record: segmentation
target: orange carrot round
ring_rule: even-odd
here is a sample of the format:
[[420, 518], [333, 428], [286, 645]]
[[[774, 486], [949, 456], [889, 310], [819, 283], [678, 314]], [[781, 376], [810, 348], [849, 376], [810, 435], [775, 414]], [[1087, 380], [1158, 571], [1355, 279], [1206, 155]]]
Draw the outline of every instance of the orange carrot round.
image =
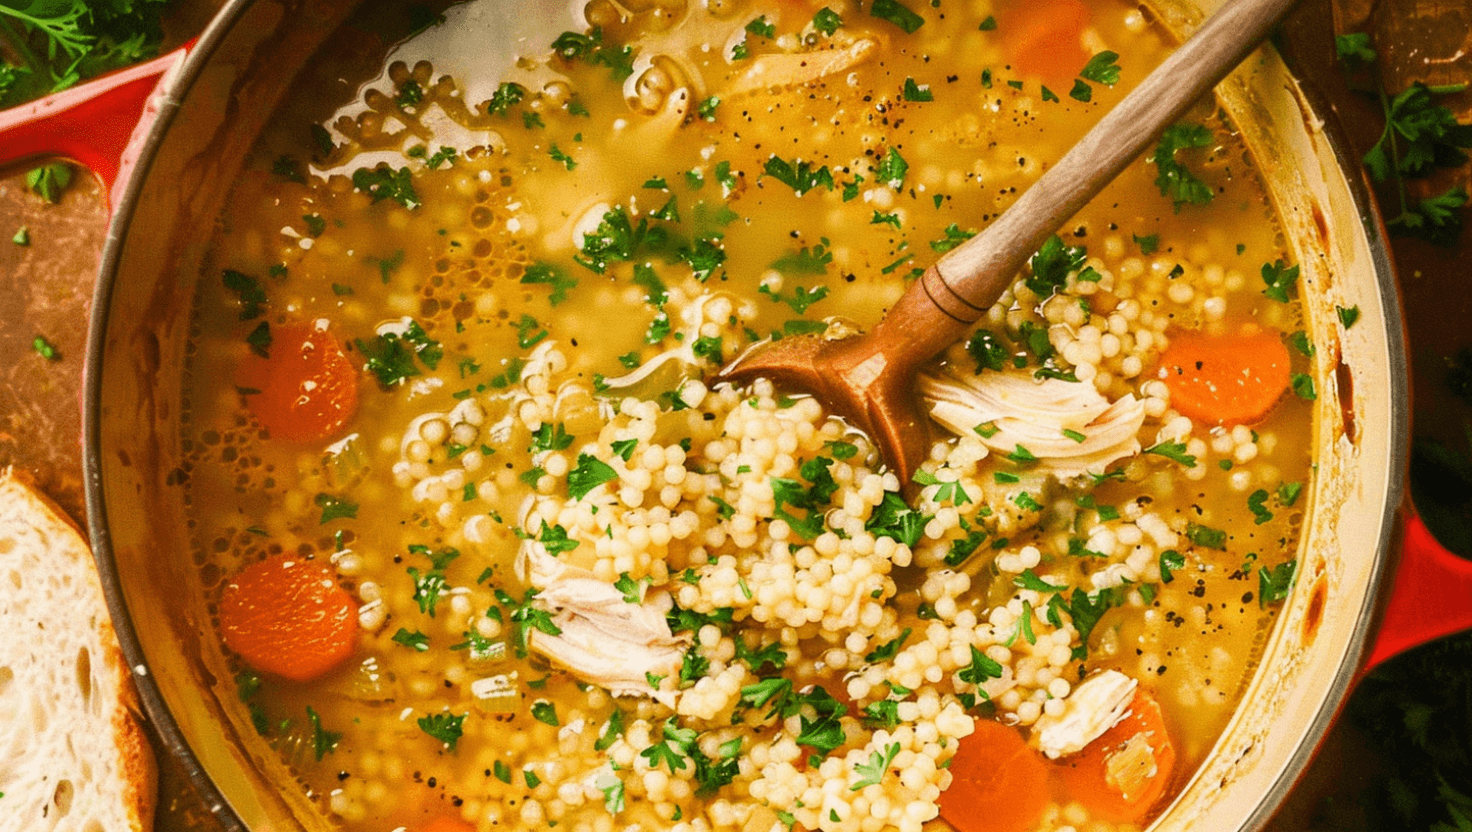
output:
[[1279, 333], [1269, 330], [1258, 330], [1253, 332], [1217, 336], [1194, 331], [1176, 331], [1171, 336], [1169, 346], [1161, 358], [1160, 375], [1170, 390], [1172, 407], [1186, 416], [1213, 424], [1253, 424], [1263, 419], [1284, 394], [1290, 383], [1290, 361], [1288, 349]]
[[1041, 3], [1019, 3], [998, 15], [998, 35], [1002, 37], [1010, 63], [1019, 74], [1039, 79], [1059, 94], [1065, 94], [1071, 89], [1074, 79], [1091, 57], [1081, 44], [1081, 36], [1090, 19], [1089, 11], [1081, 0], [1049, 0]]
[[224, 643], [254, 669], [295, 681], [308, 681], [324, 674], [353, 654], [357, 639], [356, 605], [351, 595], [337, 584], [331, 567], [293, 555], [278, 555], [246, 567], [225, 585], [220, 602], [220, 622]]
[[1047, 766], [1040, 755], [1028, 746], [1018, 730], [987, 719], [975, 721], [975, 733], [962, 739], [949, 768], [954, 780], [938, 799], [941, 816], [960, 832], [1025, 832], [1035, 826], [1048, 804]]
[[355, 413], [358, 405], [358, 375], [336, 338], [322, 328], [306, 323], [293, 323], [272, 328], [268, 358], [252, 353], [240, 368], [241, 386], [257, 391], [247, 397], [249, 408], [275, 438], [298, 442], [320, 441], [338, 434]]
[[1176, 755], [1158, 703], [1150, 694], [1141, 689], [1136, 694], [1125, 718], [1081, 751], [1054, 763], [1070, 798], [1086, 806], [1094, 817], [1114, 822], [1142, 823], [1161, 800], [1173, 777]]

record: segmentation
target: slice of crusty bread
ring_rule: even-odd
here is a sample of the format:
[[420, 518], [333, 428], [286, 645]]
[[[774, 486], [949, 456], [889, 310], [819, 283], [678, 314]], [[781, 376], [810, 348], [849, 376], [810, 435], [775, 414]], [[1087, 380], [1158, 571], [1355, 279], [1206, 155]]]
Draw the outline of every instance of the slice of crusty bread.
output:
[[152, 753], [137, 718], [137, 698], [116, 640], [89, 548], [78, 529], [46, 498], [8, 469], [0, 473], [0, 794], [0, 832], [147, 832], [151, 827], [156, 794], [156, 776]]

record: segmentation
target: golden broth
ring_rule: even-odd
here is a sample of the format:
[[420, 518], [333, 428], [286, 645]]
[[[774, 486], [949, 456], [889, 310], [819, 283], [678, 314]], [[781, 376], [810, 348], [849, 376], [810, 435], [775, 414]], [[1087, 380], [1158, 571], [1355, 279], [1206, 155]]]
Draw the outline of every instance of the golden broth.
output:
[[[938, 376], [1063, 375], [1115, 402], [1132, 395], [1143, 415], [1139, 448], [1089, 475], [1046, 477], [1026, 453], [987, 448], [986, 435], [955, 436], [938, 425], [918, 500], [897, 508], [901, 487], [867, 443], [810, 401], [769, 389], [714, 390], [699, 382], [757, 338], [822, 330], [831, 318], [871, 327], [921, 268], [997, 215], [1169, 50], [1135, 6], [1090, 2], [1078, 52], [1118, 52], [1119, 81], [1053, 88], [1014, 65], [1007, 34], [1029, 26], [1026, 4], [945, 3], [921, 7], [914, 33], [851, 3], [651, 7], [626, 14], [604, 1], [587, 7], [602, 41], [571, 40], [520, 61], [491, 102], [468, 102], [429, 65], [395, 65], [328, 134], [289, 114], [264, 140], [219, 226], [212, 262], [198, 305], [185, 433], [197, 560], [215, 593], [248, 565], [279, 553], [329, 564], [358, 609], [352, 658], [309, 683], [239, 668], [240, 713], [343, 829], [429, 829], [437, 818], [456, 818], [471, 828], [914, 829], [932, 821], [957, 741], [975, 719], [1002, 721], [1038, 745], [1039, 720], [1061, 715], [1080, 681], [1116, 669], [1160, 703], [1177, 760], [1165, 777], [1178, 788], [1204, 757], [1239, 697], [1274, 614], [1257, 596], [1294, 556], [1308, 466], [1308, 403], [1290, 392], [1264, 422], [1247, 428], [1193, 423], [1172, 409], [1157, 363], [1173, 331], [1300, 330], [1297, 306], [1264, 296], [1259, 268], [1285, 256], [1274, 216], [1231, 126], [1204, 105], [1191, 121], [1209, 126], [1211, 144], [1176, 157], [1215, 192], [1210, 205], [1175, 205], [1154, 186], [1158, 165], [1140, 160], [1059, 234], [1089, 254], [1049, 299], [1018, 282], [980, 322], [1008, 357], [991, 370], [959, 344], [932, 369]], [[643, 691], [613, 697], [538, 650], [541, 585], [516, 561], [547, 552], [646, 604], [666, 596], [695, 626], [672, 632], [686, 658]], [[360, 399], [350, 422], [321, 440], [287, 441], [263, 427], [249, 371], [269, 332], [316, 320], [347, 349]], [[1065, 787], [1053, 761], [1033, 829], [1132, 829], [1149, 815], [1117, 821]], [[1079, 596], [1102, 612], [1087, 641], [1079, 639]], [[803, 697], [815, 684], [839, 699], [841, 718]], [[645, 380], [620, 381], [659, 359]]]

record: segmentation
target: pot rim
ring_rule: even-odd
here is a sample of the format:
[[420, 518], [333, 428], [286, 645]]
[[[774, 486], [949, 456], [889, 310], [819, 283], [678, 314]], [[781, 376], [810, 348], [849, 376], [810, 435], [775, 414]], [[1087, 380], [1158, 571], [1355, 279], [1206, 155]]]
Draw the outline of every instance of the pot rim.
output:
[[113, 292], [126, 238], [145, 183], [157, 157], [158, 151], [184, 99], [192, 91], [217, 49], [255, 0], [227, 0], [181, 62], [170, 84], [156, 93], [157, 111], [131, 168], [125, 164], [118, 174], [127, 181], [113, 190], [118, 199], [113, 207], [93, 293], [82, 385], [82, 459], [87, 528], [110, 616], [143, 709], [162, 745], [177, 760], [206, 807], [229, 832], [251, 832], [196, 756], [154, 679], [125, 598], [112, 545], [106, 497], [102, 484], [101, 429], [103, 369]]
[[[115, 280], [132, 220], [160, 147], [185, 97], [191, 93], [221, 44], [256, 0], [227, 0], [181, 63], [171, 84], [158, 94], [157, 113], [138, 151], [135, 165], [120, 172], [127, 181], [113, 191], [118, 195], [98, 269], [88, 333], [81, 400], [84, 486], [88, 531], [109, 612], [143, 708], [161, 743], [178, 761], [207, 808], [231, 832], [251, 832], [192, 749], [153, 676], [125, 598], [113, 547], [102, 474], [101, 431], [103, 365]], [[1385, 309], [1382, 317], [1390, 371], [1391, 423], [1388, 427], [1391, 455], [1372, 576], [1358, 612], [1354, 632], [1308, 729], [1266, 794], [1261, 795], [1242, 829], [1262, 830], [1296, 785], [1345, 703], [1363, 665], [1387, 585], [1387, 573], [1393, 562], [1398, 513], [1405, 499], [1410, 440], [1409, 378], [1404, 321], [1386, 228], [1367, 181], [1338, 120], [1322, 119], [1316, 127], [1323, 133], [1338, 169], [1343, 171], [1366, 238], [1377, 290]], [[1319, 91], [1299, 85], [1296, 92], [1305, 107], [1305, 118], [1331, 112]]]
[[[1302, 84], [1285, 59], [1285, 64], [1295, 83], [1294, 95], [1301, 103], [1305, 120], [1317, 119], [1313, 127], [1322, 134], [1333, 155], [1336, 167], [1342, 172], [1365, 236], [1376, 289], [1384, 306], [1382, 317], [1390, 382], [1389, 400], [1393, 403], [1389, 431], [1390, 462], [1379, 524], [1381, 531], [1374, 547], [1374, 565], [1355, 620], [1355, 629], [1337, 669], [1303, 738], [1286, 761], [1280, 774], [1247, 819], [1243, 829], [1262, 830], [1272, 818], [1301, 779], [1362, 675], [1388, 594], [1391, 573], [1398, 558], [1395, 543], [1400, 536], [1402, 507], [1408, 497], [1407, 483], [1410, 448], [1410, 398], [1407, 338], [1395, 267], [1386, 226], [1365, 171], [1337, 116], [1328, 119], [1319, 115], [1335, 113], [1322, 91]], [[1352, 408], [1354, 393], [1340, 406]]]

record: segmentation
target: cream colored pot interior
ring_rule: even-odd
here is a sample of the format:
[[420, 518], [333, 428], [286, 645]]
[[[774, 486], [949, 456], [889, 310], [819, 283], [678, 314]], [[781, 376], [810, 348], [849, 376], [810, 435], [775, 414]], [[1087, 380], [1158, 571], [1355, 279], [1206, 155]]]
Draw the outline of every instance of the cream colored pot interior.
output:
[[[294, 787], [276, 788], [291, 776], [255, 736], [238, 704], [188, 552], [180, 442], [181, 386], [194, 285], [203, 270], [203, 245], [224, 193], [262, 122], [303, 61], [350, 11], [321, 4], [265, 1], [229, 6], [179, 80], [112, 230], [97, 307], [87, 394], [89, 499], [103, 569], [122, 591], [112, 599], [148, 705], [165, 736], [214, 784], [225, 820], [254, 830], [327, 829]], [[1301, 278], [1321, 382], [1314, 435], [1318, 470], [1300, 550], [1298, 583], [1264, 649], [1263, 659], [1239, 709], [1210, 758], [1153, 828], [1160, 830], [1259, 829], [1288, 789], [1341, 704], [1365, 647], [1400, 494], [1407, 429], [1403, 344], [1398, 304], [1356, 162], [1343, 163], [1308, 102], [1275, 53], [1263, 49], [1225, 83], [1218, 96], [1244, 134], [1280, 211]], [[1176, 32], [1189, 32], [1214, 3], [1164, 3], [1159, 13]], [[508, 5], [493, 29], [505, 37], [540, 23]], [[1341, 327], [1333, 307], [1359, 306], [1362, 320], [1348, 332]]]

